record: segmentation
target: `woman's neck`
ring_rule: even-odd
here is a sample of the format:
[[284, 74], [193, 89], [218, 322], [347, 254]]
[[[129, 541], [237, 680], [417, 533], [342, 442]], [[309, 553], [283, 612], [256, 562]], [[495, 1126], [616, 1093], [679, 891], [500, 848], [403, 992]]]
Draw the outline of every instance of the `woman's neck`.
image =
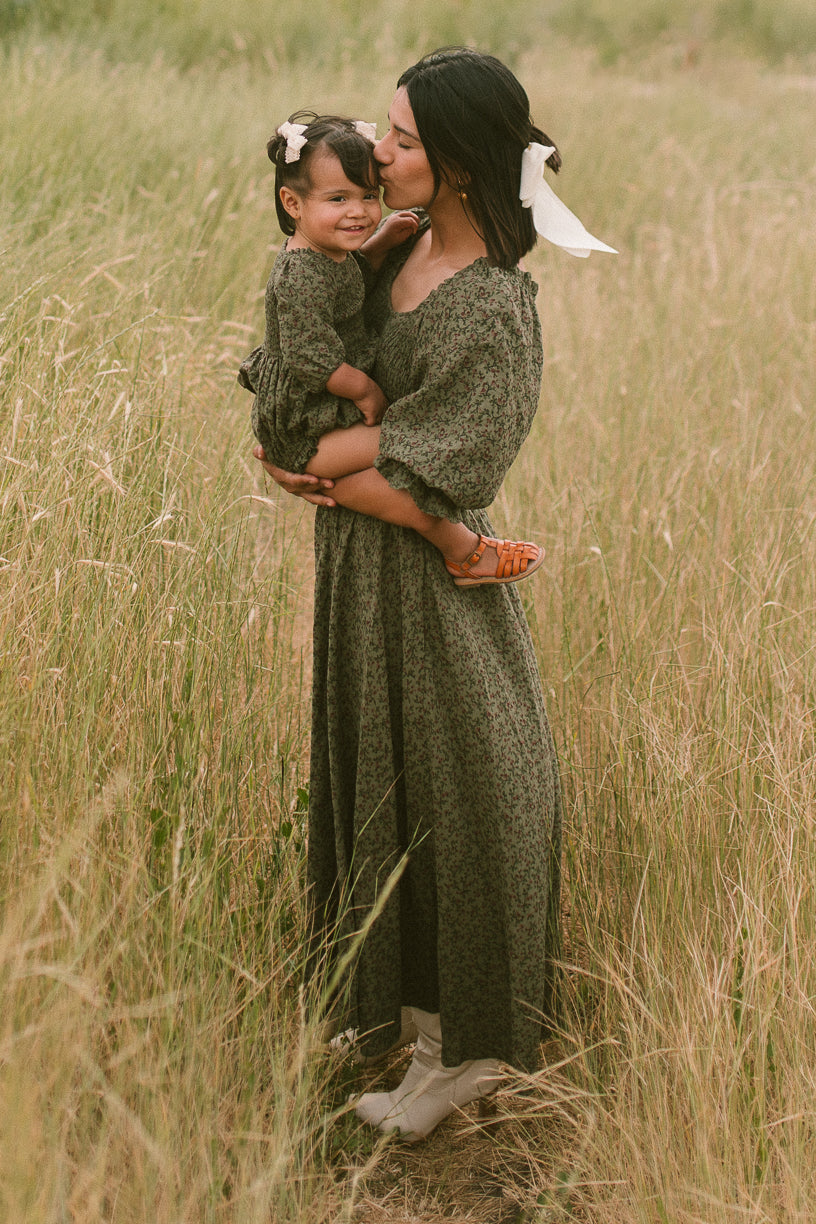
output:
[[460, 271], [486, 255], [486, 247], [465, 214], [460, 200], [455, 196], [456, 208], [435, 202], [427, 209], [431, 224], [428, 230], [420, 236], [395, 278], [391, 288], [391, 303], [394, 310], [401, 313], [409, 312], [416, 308], [433, 290]]
[[430, 221], [430, 245], [428, 251], [428, 262], [457, 269], [467, 266], [479, 258], [487, 255], [487, 248], [466, 209], [466, 205], [456, 194], [451, 192], [433, 202], [427, 209]]

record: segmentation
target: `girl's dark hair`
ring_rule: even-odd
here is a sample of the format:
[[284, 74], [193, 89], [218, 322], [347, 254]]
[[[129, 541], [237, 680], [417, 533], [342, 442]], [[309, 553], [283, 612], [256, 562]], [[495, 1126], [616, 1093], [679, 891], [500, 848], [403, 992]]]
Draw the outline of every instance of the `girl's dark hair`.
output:
[[288, 122], [308, 125], [302, 135], [307, 139], [296, 161], [285, 162], [287, 143], [285, 137], [277, 133], [267, 142], [267, 152], [276, 169], [275, 180], [275, 196], [276, 210], [281, 230], [287, 236], [295, 233], [295, 222], [282, 205], [279, 188], [286, 186], [299, 193], [307, 192], [310, 188], [309, 163], [320, 148], [326, 148], [336, 155], [347, 178], [358, 187], [377, 190], [377, 173], [372, 154], [373, 143], [358, 131], [353, 120], [333, 115], [319, 115], [313, 111], [301, 110], [290, 116]]
[[[531, 141], [554, 147], [554, 142], [532, 122], [527, 94], [513, 73], [494, 56], [458, 46], [432, 51], [403, 73], [397, 85], [406, 89], [421, 140], [433, 173], [437, 192], [443, 181], [465, 193], [477, 229], [486, 244], [490, 263], [506, 268], [514, 266], [535, 244], [536, 234], [530, 209], [523, 208], [519, 196], [522, 152]], [[562, 163], [557, 148], [546, 163], [557, 173]]]

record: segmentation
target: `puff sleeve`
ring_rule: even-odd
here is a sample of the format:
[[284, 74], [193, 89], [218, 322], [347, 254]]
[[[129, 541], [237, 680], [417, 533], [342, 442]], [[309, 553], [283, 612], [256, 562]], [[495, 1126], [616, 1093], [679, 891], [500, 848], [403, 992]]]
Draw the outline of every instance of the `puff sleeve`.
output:
[[[288, 368], [307, 391], [322, 392], [329, 377], [346, 359], [345, 348], [337, 329], [337, 305], [338, 287], [334, 282], [334, 270], [326, 257], [321, 261], [302, 257], [310, 253], [295, 252], [293, 257], [282, 263], [274, 285], [280, 353]], [[360, 278], [359, 310], [363, 301], [362, 279]]]
[[[463, 510], [487, 507], [494, 499], [531, 426], [538, 403], [542, 363], [540, 325], [535, 307], [535, 285], [525, 273], [496, 269], [481, 261], [441, 285], [424, 304], [413, 350], [410, 381], [417, 389], [391, 404], [381, 427], [380, 453], [375, 465], [392, 486], [408, 490], [424, 511], [458, 521]], [[387, 341], [378, 361], [388, 367]]]

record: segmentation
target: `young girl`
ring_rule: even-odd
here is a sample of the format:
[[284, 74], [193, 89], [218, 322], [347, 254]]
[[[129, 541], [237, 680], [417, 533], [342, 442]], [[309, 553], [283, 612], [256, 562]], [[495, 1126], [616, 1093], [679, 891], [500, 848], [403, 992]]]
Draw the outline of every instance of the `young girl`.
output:
[[268, 154], [276, 169], [276, 208], [280, 226], [287, 239], [273, 266], [265, 294], [266, 326], [264, 343], [250, 354], [239, 370], [239, 382], [255, 394], [251, 423], [268, 461], [283, 469], [335, 480], [332, 496], [339, 505], [416, 531], [441, 551], [455, 584], [463, 586], [513, 582], [531, 574], [543, 562], [544, 550], [532, 543], [498, 540], [472, 532], [462, 523], [421, 512], [408, 492], [372, 479], [379, 446], [379, 422], [388, 404], [382, 390], [369, 376], [375, 348], [363, 322], [364, 291], [388, 250], [415, 233], [419, 221], [413, 212], [395, 212], [378, 228], [381, 210], [373, 148], [373, 124], [299, 111], [280, 127], [268, 144]]

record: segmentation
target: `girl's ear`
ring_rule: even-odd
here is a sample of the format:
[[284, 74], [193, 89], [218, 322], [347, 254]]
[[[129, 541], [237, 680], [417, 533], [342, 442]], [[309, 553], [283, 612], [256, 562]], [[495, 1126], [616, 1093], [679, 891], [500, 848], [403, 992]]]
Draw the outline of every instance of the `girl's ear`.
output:
[[300, 219], [300, 200], [296, 193], [288, 186], [282, 186], [279, 191], [279, 195], [283, 206], [286, 212], [295, 220]]

